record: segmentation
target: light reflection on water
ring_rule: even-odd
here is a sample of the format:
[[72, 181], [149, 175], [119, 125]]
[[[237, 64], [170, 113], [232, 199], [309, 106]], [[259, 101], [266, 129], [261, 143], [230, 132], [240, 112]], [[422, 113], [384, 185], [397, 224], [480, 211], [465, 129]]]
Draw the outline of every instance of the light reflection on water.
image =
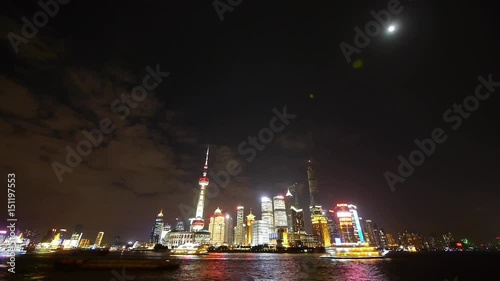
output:
[[[52, 271], [53, 257], [28, 255], [16, 259], [16, 274], [9, 274], [9, 280], [66, 281], [127, 281], [188, 280], [233, 280], [242, 281], [301, 280], [375, 281], [404, 281], [408, 280], [423, 281], [433, 280], [442, 281], [446, 278], [453, 281], [453, 276], [461, 271], [462, 277], [465, 273], [463, 269], [466, 262], [472, 274], [477, 274], [477, 270], [466, 261], [462, 261], [463, 265], [452, 259], [442, 259], [442, 257], [405, 260], [386, 259], [382, 260], [335, 260], [320, 258], [321, 254], [279, 254], [257, 253], [213, 253], [202, 256], [186, 256], [170, 257], [155, 253], [143, 254], [144, 258], [181, 259], [181, 268], [173, 271], [126, 271], [124, 277], [114, 278], [122, 272], [122, 268], [117, 268], [114, 276], [111, 270], [85, 271]], [[3, 270], [0, 274], [0, 280], [5, 280], [6, 274]], [[483, 269], [485, 265], [484, 259], [480, 264]], [[463, 278], [459, 281], [468, 280]]]

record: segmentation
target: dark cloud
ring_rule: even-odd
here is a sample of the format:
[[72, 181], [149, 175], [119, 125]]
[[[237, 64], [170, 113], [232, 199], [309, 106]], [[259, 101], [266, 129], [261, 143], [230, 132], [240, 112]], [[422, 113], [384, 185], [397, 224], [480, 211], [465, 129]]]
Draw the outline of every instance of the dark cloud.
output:
[[[0, 110], [3, 116], [0, 123], [2, 170], [15, 172], [18, 178], [19, 204], [19, 214], [22, 226], [40, 228], [42, 232], [51, 227], [72, 227], [78, 223], [85, 223], [89, 237], [101, 230], [107, 233], [126, 233], [141, 239], [147, 236], [148, 227], [132, 233], [125, 226], [132, 221], [141, 221], [154, 218], [153, 214], [162, 207], [175, 214], [175, 208], [166, 207], [177, 203], [178, 199], [170, 195], [188, 189], [197, 181], [182, 166], [192, 167], [191, 163], [198, 155], [177, 156], [169, 141], [160, 141], [170, 138], [178, 142], [196, 145], [198, 141], [192, 129], [179, 127], [174, 130], [167, 130], [150, 125], [157, 113], [165, 110], [152, 92], [136, 109], [130, 109], [130, 115], [123, 121], [110, 108], [111, 103], [140, 81], [140, 77], [136, 77], [119, 67], [109, 66], [101, 70], [81, 67], [76, 65], [54, 71], [48, 70], [46, 75], [57, 77], [57, 87], [67, 91], [60, 99], [44, 91], [52, 88], [37, 79], [30, 80], [29, 77], [36, 77], [40, 63], [32, 56], [26, 57], [24, 52], [15, 58], [26, 63], [23, 72], [0, 78], [1, 99]], [[63, 181], [59, 182], [51, 165], [55, 161], [66, 165], [66, 146], [76, 149], [77, 144], [86, 138], [81, 132], [99, 128], [99, 122], [104, 118], [110, 118], [116, 127], [113, 133], [105, 136], [102, 144], [94, 148], [72, 172], [63, 174]], [[35, 58], [43, 58], [56, 65], [58, 59], [51, 50], [34, 43], [25, 46], [37, 54]], [[175, 115], [163, 121], [175, 128]], [[18, 81], [21, 75], [24, 81], [21, 85]], [[144, 204], [143, 200], [154, 201]]]

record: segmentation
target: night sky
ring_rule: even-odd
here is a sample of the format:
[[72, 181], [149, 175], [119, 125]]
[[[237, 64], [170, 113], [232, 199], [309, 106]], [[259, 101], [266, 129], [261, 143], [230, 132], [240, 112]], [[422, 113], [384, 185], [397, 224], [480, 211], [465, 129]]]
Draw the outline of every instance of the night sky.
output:
[[[263, 196], [285, 195], [287, 185], [299, 183], [302, 207], [308, 204], [306, 161], [311, 158], [315, 163], [322, 206], [331, 209], [339, 202], [355, 203], [361, 216], [394, 233], [406, 230], [439, 235], [450, 231], [458, 238], [486, 241], [500, 235], [498, 160], [500, 156], [498, 126], [500, 85], [493, 86], [494, 92], [454, 130], [455, 121], [446, 121], [442, 114], [475, 92], [479, 76], [500, 82], [498, 22], [493, 6], [483, 1], [401, 1], [402, 11], [391, 17], [398, 26], [394, 33], [379, 32], [348, 64], [339, 46], [343, 42], [354, 46], [355, 26], [363, 29], [373, 18], [369, 11], [386, 10], [388, 1], [243, 1], [230, 12], [225, 12], [221, 21], [211, 1], [107, 1], [100, 3], [73, 0], [64, 5], [26, 44], [20, 44], [17, 55], [9, 41], [9, 31], [22, 36], [22, 17], [32, 18], [41, 8], [35, 2], [24, 5], [8, 0], [1, 19], [3, 65], [0, 80], [0, 167], [3, 175], [16, 172], [16, 212], [20, 229], [34, 228], [44, 233], [50, 228], [66, 228], [71, 232], [77, 224], [84, 224], [84, 237], [93, 240], [98, 231], [105, 231], [105, 243], [118, 234], [124, 240], [147, 240], [157, 212], [162, 208], [168, 223], [181, 216], [178, 204], [192, 205], [202, 168], [207, 144], [211, 147], [210, 172], [225, 171], [228, 160], [239, 161], [242, 169], [216, 197], [209, 200], [205, 213], [207, 217], [218, 207], [236, 216], [236, 205], [241, 204], [260, 216], [259, 200]], [[430, 138], [435, 128], [442, 128], [448, 138], [402, 183], [398, 182], [392, 192], [384, 176], [386, 171], [398, 174], [398, 154], [406, 158], [417, 147], [413, 140]], [[109, 118], [115, 127], [71, 173], [64, 173], [60, 183], [52, 166], [55, 161], [66, 165], [67, 146], [74, 148], [85, 138], [81, 131], [95, 129], [103, 118]], [[249, 155], [238, 153], [238, 145], [268, 126], [275, 108], [281, 112], [286, 105], [287, 113], [297, 115], [249, 162]], [[125, 116], [112, 110], [113, 102], [142, 82], [148, 67], [157, 67], [170, 74]]]

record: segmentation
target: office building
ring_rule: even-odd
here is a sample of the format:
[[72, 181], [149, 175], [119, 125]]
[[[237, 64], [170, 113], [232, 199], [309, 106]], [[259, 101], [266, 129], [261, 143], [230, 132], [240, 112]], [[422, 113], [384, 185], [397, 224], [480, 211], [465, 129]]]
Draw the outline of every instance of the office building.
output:
[[270, 236], [270, 232], [269, 234], [270, 227], [267, 221], [261, 220], [257, 220], [253, 222], [252, 227], [252, 246], [269, 244], [270, 240], [269, 238]]

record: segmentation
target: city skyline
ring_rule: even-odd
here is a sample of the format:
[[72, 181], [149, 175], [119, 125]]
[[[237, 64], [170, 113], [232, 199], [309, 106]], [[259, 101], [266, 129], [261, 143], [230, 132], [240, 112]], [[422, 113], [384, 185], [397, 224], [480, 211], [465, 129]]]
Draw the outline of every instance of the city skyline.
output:
[[[185, 3], [158, 3], [142, 6], [113, 1], [95, 6], [81, 1], [69, 1], [33, 36], [13, 49], [10, 32], [23, 36], [24, 17], [30, 20], [41, 8], [37, 2], [19, 3], [7, 0], [5, 16], [0, 18], [5, 35], [1, 45], [7, 70], [0, 77], [1, 96], [0, 109], [0, 172], [16, 174], [16, 227], [40, 230], [85, 225], [84, 236], [92, 241], [103, 230], [105, 242], [119, 234], [125, 240], [149, 236], [154, 218], [161, 209], [174, 227], [176, 218], [182, 218], [187, 229], [190, 224], [179, 210], [179, 203], [193, 208], [208, 144], [211, 155], [205, 219], [218, 207], [236, 217], [237, 205], [259, 211], [262, 197], [286, 196], [286, 188], [296, 183], [303, 211], [309, 213], [306, 160], [314, 159], [322, 209], [329, 210], [344, 201], [355, 205], [388, 232], [411, 230], [427, 233], [451, 233], [484, 242], [500, 234], [500, 227], [491, 216], [500, 213], [497, 164], [500, 153], [496, 131], [499, 84], [496, 30], [490, 20], [497, 19], [494, 9], [478, 4], [465, 5], [416, 1], [401, 3], [403, 8], [391, 32], [370, 37], [367, 45], [359, 48], [357, 32], [376, 19], [373, 14], [387, 8], [387, 0], [374, 3], [315, 3], [305, 6], [300, 3], [265, 3], [246, 2], [220, 20], [211, 3], [195, 6]], [[213, 199], [208, 195], [221, 180], [220, 173], [228, 170], [228, 162], [232, 165], [230, 180]], [[481, 16], [472, 21], [463, 20], [466, 12]], [[123, 15], [137, 15], [137, 21], [124, 20]], [[357, 51], [346, 57], [345, 46]], [[388, 171], [396, 185], [388, 184]], [[474, 110], [475, 98], [481, 102]]]
[[[299, 207], [304, 210], [306, 210], [304, 214], [305, 216], [310, 218], [310, 212], [308, 212], [307, 207], [312, 203], [318, 203], [318, 201], [323, 201], [323, 199], [319, 200], [314, 200], [314, 202], [311, 202], [311, 192], [310, 186], [311, 182], [307, 182], [303, 184], [299, 184], [295, 182], [290, 185], [291, 186], [286, 187], [284, 191], [275, 193], [276, 195], [269, 197], [265, 195], [260, 198], [260, 201], [258, 197], [255, 202], [258, 202], [252, 206], [258, 206], [255, 208], [249, 207], [249, 209], [261, 209], [264, 198], [268, 199], [270, 204], [271, 220], [275, 221], [274, 220], [273, 198], [276, 199], [276, 197], [283, 198], [283, 200], [290, 187], [295, 186], [302, 186], [303, 194], [297, 194], [298, 200], [302, 203], [299, 203]], [[435, 236], [439, 237], [447, 233], [455, 233], [460, 234], [456, 237], [473, 237], [467, 233], [464, 234], [455, 232], [450, 230], [442, 231], [428, 231], [424, 233], [414, 228], [410, 227], [408, 228], [391, 230], [390, 233], [402, 233], [410, 231], [412, 233], [417, 233], [420, 235]], [[112, 237], [130, 237], [122, 241], [147, 241], [151, 236], [151, 232], [147, 232], [146, 238], [139, 236], [132, 236], [126, 233], [116, 233], [112, 236], [108, 234], [108, 240], [104, 239], [107, 243], [101, 243], [104, 244], [108, 244], [112, 241]], [[184, 222], [185, 230], [189, 230], [190, 226], [190, 222], [193, 218], [181, 218], [180, 213], [173, 212], [173, 215], [169, 217], [171, 219], [169, 220], [164, 219], [166, 225], [175, 225], [172, 223], [180, 221]], [[209, 230], [207, 222], [214, 217], [209, 211], [208, 214], [201, 219], [205, 219], [205, 226], [201, 229]], [[203, 175], [208, 174], [207, 171], [208, 166], [207, 165], [209, 157], [209, 151], [207, 148], [205, 156], [205, 163]], [[235, 205], [234, 215], [229, 207], [223, 212], [236, 216], [239, 207], [246, 207], [241, 205]], [[335, 205], [337, 208], [340, 202], [348, 202], [346, 201], [340, 201], [332, 204], [332, 208], [328, 207], [323, 210], [323, 214], [325, 214], [329, 211], [335, 209]], [[306, 230], [307, 234], [312, 232], [310, 219], [305, 219]], [[491, 241], [498, 236], [493, 237], [487, 237], [482, 240], [474, 239], [470, 239], [480, 242], [486, 242]], [[87, 233], [87, 235], [83, 235], [80, 239], [91, 239], [96, 235]], [[304, 168], [307, 169], [311, 163], [311, 159], [309, 159], [303, 163], [305, 163]], [[214, 206], [217, 205], [216, 211], [220, 210], [219, 206], [225, 206], [229, 204], [214, 203]], [[195, 200], [198, 202], [192, 207], [196, 207], [196, 210], [199, 214], [199, 200]], [[164, 208], [160, 208], [160, 212], [157, 217], [164, 217], [163, 212]], [[65, 227], [55, 227], [49, 226], [48, 229], [65, 229]], [[262, 221], [263, 217], [261, 215], [257, 215], [255, 220]], [[207, 213], [207, 204], [201, 210], [202, 213]], [[308, 181], [311, 179], [307, 179], [307, 171], [305, 171], [306, 181]], [[99, 235], [105, 231], [99, 231], [95, 232]], [[313, 194], [318, 194], [317, 187], [312, 188], [317, 191]], [[194, 198], [199, 198], [199, 194], [195, 194]], [[371, 220], [372, 217], [368, 216], [368, 220], [372, 221]], [[43, 233], [44, 229], [37, 229]], [[199, 192], [201, 188], [197, 188], [197, 192]], [[217, 202], [217, 196], [213, 201]], [[274, 227], [274, 223], [268, 226]], [[26, 228], [23, 229], [34, 229], [30, 227]], [[17, 231], [23, 232], [21, 228]], [[77, 226], [82, 226], [78, 222]], [[263, 194], [272, 194], [268, 192]], [[245, 218], [248, 213], [245, 212]], [[103, 230], [103, 227], [98, 228]], [[108, 233], [113, 233], [113, 230]], [[179, 205], [177, 205], [178, 209], [179, 211]], [[167, 207], [167, 209], [173, 209], [168, 207]], [[149, 220], [146, 222], [150, 224]], [[346, 203], [340, 203], [341, 205]], [[42, 238], [40, 236], [38, 239]]]

